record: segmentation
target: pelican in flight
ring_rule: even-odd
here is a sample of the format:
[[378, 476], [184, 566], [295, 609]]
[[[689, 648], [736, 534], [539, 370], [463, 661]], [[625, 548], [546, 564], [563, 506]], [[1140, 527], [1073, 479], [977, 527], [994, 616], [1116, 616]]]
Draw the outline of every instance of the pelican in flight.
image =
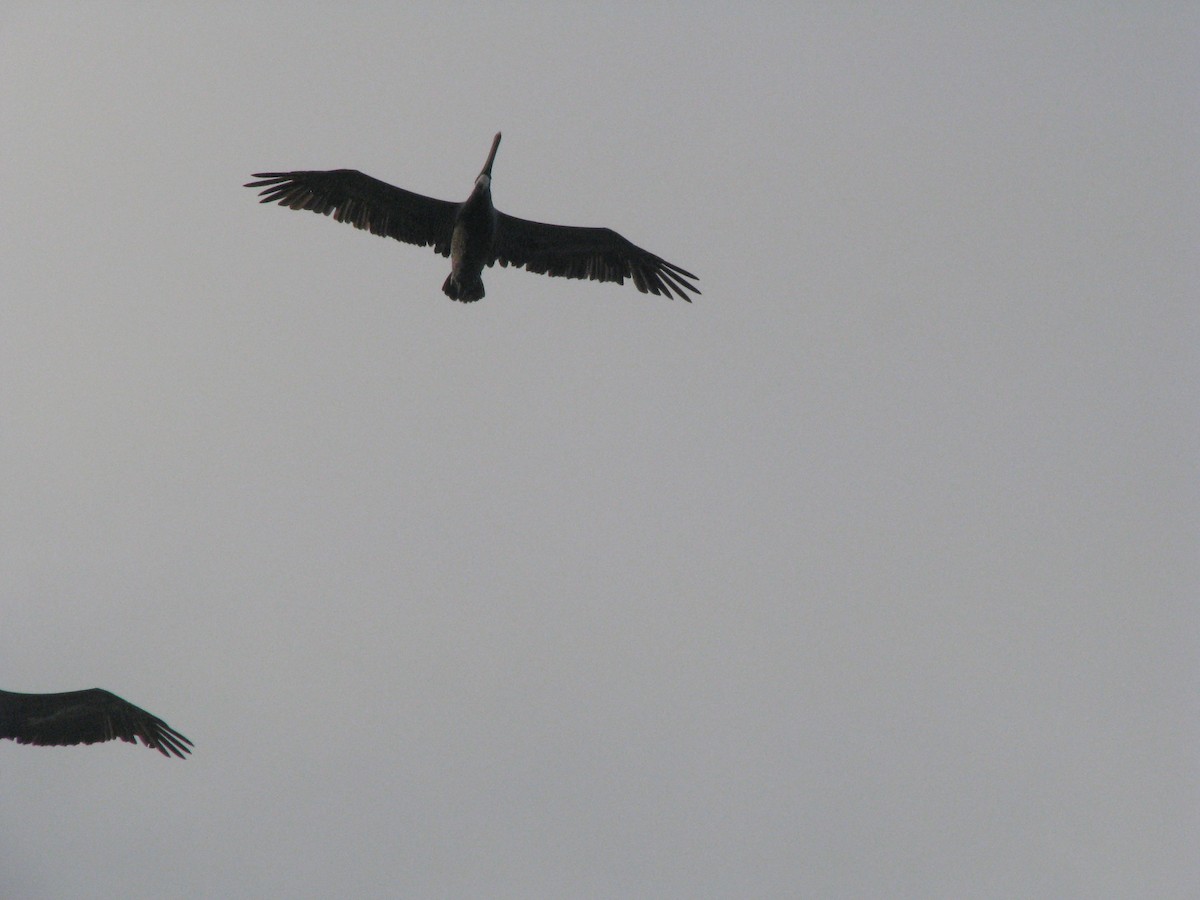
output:
[[89, 744], [117, 739], [132, 743], [139, 739], [146, 747], [157, 750], [165, 756], [173, 755], [182, 759], [191, 751], [192, 742], [158, 718], [106, 690], [96, 688], [63, 693], [31, 694], [0, 691], [0, 738], [8, 738], [23, 744], [50, 746]]
[[376, 234], [419, 246], [432, 246], [436, 253], [451, 258], [451, 271], [442, 288], [450, 298], [468, 303], [485, 297], [481, 275], [484, 267], [494, 265], [522, 267], [537, 274], [622, 283], [629, 277], [640, 292], [690, 301], [689, 291], [698, 295], [697, 276], [637, 246], [610, 229], [553, 225], [514, 217], [494, 209], [491, 196], [491, 170], [502, 135], [497, 132], [485, 164], [466, 202], [455, 203], [412, 193], [351, 169], [256, 173], [246, 187], [261, 188], [261, 203], [276, 203], [292, 209], [314, 211]]

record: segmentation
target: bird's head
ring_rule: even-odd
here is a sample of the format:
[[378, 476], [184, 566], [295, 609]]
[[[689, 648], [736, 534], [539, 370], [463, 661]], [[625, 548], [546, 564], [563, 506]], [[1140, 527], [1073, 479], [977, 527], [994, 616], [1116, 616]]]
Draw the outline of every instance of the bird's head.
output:
[[494, 138], [492, 146], [484, 166], [476, 180], [476, 187], [486, 188], [490, 188], [491, 172], [496, 153], [501, 139], [501, 133], [497, 133]]

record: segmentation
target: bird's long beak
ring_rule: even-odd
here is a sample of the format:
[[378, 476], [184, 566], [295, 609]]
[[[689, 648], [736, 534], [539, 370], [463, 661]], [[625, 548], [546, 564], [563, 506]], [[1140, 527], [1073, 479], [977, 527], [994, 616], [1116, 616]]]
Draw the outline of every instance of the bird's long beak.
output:
[[501, 139], [501, 133], [496, 133], [488, 158], [481, 172], [481, 174], [491, 177], [491, 171], [496, 153]]

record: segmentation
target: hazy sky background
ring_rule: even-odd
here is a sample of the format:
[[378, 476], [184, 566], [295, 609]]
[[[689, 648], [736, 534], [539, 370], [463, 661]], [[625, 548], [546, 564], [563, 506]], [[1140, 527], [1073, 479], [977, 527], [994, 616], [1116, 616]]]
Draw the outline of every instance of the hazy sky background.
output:
[[[0, 893], [7, 897], [1184, 897], [1200, 883], [1198, 382], [1200, 378], [1200, 14], [1194, 4], [794, 4], [561, 4], [183, 5], [7, 3], [0, 7], [0, 479], [0, 687], [31, 692], [104, 686], [163, 717], [197, 744], [187, 763], [121, 744], [50, 750], [0, 743]], [[690, 306], [616, 287], [489, 269], [486, 300], [464, 307], [441, 295], [446, 259], [311, 215], [258, 205], [242, 184], [258, 170], [352, 167], [434, 197], [463, 200], [500, 129], [493, 198], [509, 214], [565, 224], [604, 225], [699, 275], [703, 296]]]

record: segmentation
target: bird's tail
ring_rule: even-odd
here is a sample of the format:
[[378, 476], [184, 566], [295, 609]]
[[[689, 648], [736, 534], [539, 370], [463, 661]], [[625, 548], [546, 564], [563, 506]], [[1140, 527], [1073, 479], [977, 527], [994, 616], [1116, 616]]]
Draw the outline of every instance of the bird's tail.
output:
[[482, 299], [485, 295], [485, 290], [481, 277], [478, 275], [459, 281], [453, 272], [447, 277], [442, 287], [443, 292], [452, 299], [462, 302], [472, 302]]

